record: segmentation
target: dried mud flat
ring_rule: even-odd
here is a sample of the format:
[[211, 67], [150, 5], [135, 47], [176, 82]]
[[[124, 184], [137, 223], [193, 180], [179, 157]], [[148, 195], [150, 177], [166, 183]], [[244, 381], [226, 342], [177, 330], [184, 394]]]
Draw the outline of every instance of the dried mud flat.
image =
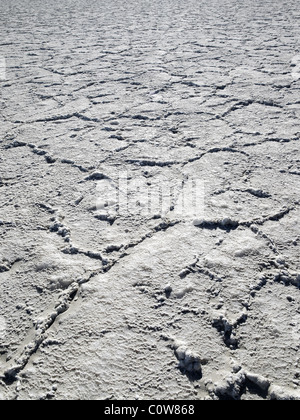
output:
[[[0, 399], [300, 399], [300, 316], [299, 205], [300, 61], [299, 56], [300, 10], [298, 1], [173, 0], [135, 1], [0, 1], [1, 50], [0, 215]], [[129, 217], [116, 211], [112, 202], [102, 208], [96, 205], [101, 181], [115, 182], [123, 171], [132, 179], [145, 179], [149, 186], [164, 178], [175, 184], [196, 176], [205, 182], [205, 209], [196, 222], [176, 214], [176, 190], [171, 198], [173, 204], [167, 214], [144, 214], [138, 210]]]

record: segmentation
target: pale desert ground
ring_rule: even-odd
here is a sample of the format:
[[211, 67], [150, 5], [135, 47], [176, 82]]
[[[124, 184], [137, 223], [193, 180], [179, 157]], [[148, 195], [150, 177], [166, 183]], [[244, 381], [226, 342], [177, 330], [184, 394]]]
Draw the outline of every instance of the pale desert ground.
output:
[[[81, 0], [41, 1], [1, 0], [0, 7], [0, 195], [0, 400], [49, 399], [158, 399], [211, 400], [300, 399], [300, 261], [299, 257], [300, 175], [300, 8], [298, 0], [183, 0]], [[191, 213], [189, 205], [180, 203], [182, 192], [189, 182], [199, 183], [200, 205]], [[149, 195], [167, 185], [159, 200], [149, 206]], [[120, 210], [121, 194], [131, 205]], [[127, 192], [120, 188], [120, 179], [126, 177]]]

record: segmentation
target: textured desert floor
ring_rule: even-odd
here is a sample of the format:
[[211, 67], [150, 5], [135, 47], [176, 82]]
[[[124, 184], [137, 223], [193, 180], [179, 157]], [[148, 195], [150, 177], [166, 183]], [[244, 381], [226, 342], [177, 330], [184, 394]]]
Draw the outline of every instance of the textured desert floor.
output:
[[[33, 1], [0, 0], [0, 105], [0, 399], [164, 399], [211, 400], [300, 399], [300, 260], [299, 197], [300, 69], [300, 9], [298, 0], [187, 0]], [[129, 190], [130, 212], [122, 211], [108, 193], [110, 187], [119, 185], [120, 174], [127, 174], [128, 184], [143, 180], [150, 190], [165, 180], [172, 185], [169, 209], [145, 211], [144, 197], [137, 201], [134, 187]], [[204, 204], [194, 216], [177, 210], [180, 187], [192, 179], [204, 184]]]

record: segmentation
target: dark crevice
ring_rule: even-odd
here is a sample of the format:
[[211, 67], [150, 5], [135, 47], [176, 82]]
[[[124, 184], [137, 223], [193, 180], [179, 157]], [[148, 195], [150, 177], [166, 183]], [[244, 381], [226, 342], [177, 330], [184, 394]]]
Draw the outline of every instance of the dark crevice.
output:
[[243, 394], [244, 393], [248, 393], [255, 396], [258, 396], [263, 399], [267, 399], [268, 395], [268, 389], [264, 390], [262, 389], [257, 385], [246, 377], [245, 385]]
[[213, 230], [220, 229], [229, 232], [238, 228], [240, 224], [238, 221], [234, 221], [230, 219], [227, 219], [223, 221], [203, 221], [195, 226], [204, 229]]

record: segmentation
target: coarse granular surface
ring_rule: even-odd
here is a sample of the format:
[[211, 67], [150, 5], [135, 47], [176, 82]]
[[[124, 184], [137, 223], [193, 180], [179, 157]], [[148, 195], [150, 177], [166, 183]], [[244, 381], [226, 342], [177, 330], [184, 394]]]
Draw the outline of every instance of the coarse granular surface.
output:
[[156, 399], [211, 400], [300, 399], [300, 261], [299, 257], [300, 149], [300, 4], [298, 0], [150, 0], [72, 0], [1, 0], [0, 9], [0, 195], [0, 399]]

